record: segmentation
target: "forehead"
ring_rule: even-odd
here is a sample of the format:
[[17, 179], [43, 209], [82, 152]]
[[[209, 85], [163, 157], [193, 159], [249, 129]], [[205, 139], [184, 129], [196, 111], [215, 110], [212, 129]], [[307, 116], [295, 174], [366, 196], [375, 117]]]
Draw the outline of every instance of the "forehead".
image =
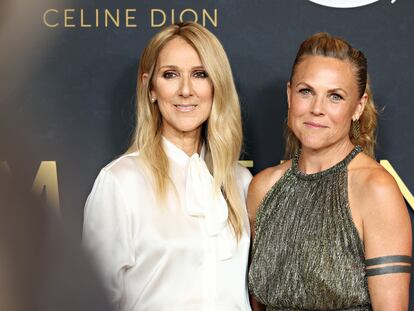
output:
[[179, 66], [183, 66], [187, 65], [192, 67], [195, 66], [202, 66], [201, 61], [197, 52], [189, 43], [182, 38], [177, 37], [166, 43], [164, 47], [161, 50], [158, 56], [158, 65], [161, 66], [170, 65]]
[[317, 56], [305, 56], [300, 63], [296, 66], [293, 78], [296, 83], [303, 82], [312, 82], [322, 84], [340, 84], [344, 86], [357, 86], [356, 77], [353, 66], [348, 60], [341, 60], [333, 57]]

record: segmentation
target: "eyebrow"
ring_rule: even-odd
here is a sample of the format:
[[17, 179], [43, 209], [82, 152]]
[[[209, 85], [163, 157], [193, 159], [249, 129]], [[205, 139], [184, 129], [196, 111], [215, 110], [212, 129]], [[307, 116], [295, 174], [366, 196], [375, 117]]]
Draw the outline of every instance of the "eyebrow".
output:
[[[346, 95], [348, 95], [348, 94], [344, 89], [340, 88], [332, 88], [334, 89], [329, 89], [328, 91], [329, 93], [341, 91], [342, 92]], [[311, 89], [315, 89], [312, 86], [305, 82], [300, 82], [296, 84], [295, 87], [297, 87], [301, 85], [303, 85]]]
[[[160, 66], [159, 69], [167, 68], [174, 69], [175, 69], [175, 70], [179, 68], [178, 66], [172, 65], [162, 65], [164, 66]], [[197, 65], [199, 66], [195, 66], [191, 68], [192, 70], [197, 69], [204, 69], [204, 66], [202, 65]]]
[[332, 92], [330, 93], [335, 92], [336, 92], [340, 91], [344, 93], [345, 95], [349, 95], [348, 94], [344, 89], [340, 88], [333, 88], [335, 89], [330, 89], [329, 92]]
[[296, 84], [295, 87], [297, 87], [302, 84], [306, 86], [307, 87], [312, 88], [310, 85], [304, 82], [300, 82]]

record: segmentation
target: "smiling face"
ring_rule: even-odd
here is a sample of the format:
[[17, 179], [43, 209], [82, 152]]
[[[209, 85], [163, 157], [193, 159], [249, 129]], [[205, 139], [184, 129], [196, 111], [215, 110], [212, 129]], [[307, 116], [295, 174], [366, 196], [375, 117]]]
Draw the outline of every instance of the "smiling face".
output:
[[195, 49], [184, 40], [178, 37], [173, 39], [165, 45], [159, 54], [152, 83], [151, 96], [159, 108], [162, 118], [162, 133], [167, 138], [173, 139], [188, 134], [201, 135], [201, 129], [204, 122], [208, 119], [212, 107], [213, 97], [213, 87], [210, 79]]
[[323, 56], [306, 56], [297, 66], [287, 89], [289, 110], [289, 126], [304, 148], [316, 150], [332, 146], [351, 143], [349, 133], [352, 120], [357, 120], [362, 113], [367, 97], [365, 93], [361, 98], [358, 93], [358, 88], [355, 73], [350, 62]]

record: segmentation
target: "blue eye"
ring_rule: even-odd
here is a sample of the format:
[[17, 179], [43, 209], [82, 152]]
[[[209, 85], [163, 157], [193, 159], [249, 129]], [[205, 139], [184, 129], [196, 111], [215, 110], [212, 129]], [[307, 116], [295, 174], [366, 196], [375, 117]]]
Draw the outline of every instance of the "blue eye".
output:
[[199, 78], [206, 78], [208, 77], [208, 73], [206, 71], [202, 70], [198, 71], [195, 71], [193, 74], [194, 77]]
[[300, 89], [299, 92], [300, 93], [305, 96], [307, 96], [312, 94], [311, 90], [307, 88], [302, 88], [304, 89]]
[[162, 77], [166, 79], [170, 79], [175, 77], [178, 75], [173, 71], [167, 71], [163, 73], [162, 76]]
[[335, 102], [337, 102], [343, 100], [343, 97], [340, 95], [336, 93], [334, 93], [330, 95], [330, 99]]

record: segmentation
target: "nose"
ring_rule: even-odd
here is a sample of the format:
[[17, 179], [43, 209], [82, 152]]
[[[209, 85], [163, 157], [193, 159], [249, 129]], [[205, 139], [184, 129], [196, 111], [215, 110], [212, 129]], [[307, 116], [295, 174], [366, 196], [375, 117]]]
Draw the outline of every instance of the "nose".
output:
[[180, 82], [180, 95], [184, 97], [188, 97], [192, 95], [192, 90], [191, 79], [185, 75], [184, 75]]
[[325, 114], [324, 113], [324, 100], [323, 96], [315, 96], [312, 101], [311, 112], [312, 114], [317, 116]]

